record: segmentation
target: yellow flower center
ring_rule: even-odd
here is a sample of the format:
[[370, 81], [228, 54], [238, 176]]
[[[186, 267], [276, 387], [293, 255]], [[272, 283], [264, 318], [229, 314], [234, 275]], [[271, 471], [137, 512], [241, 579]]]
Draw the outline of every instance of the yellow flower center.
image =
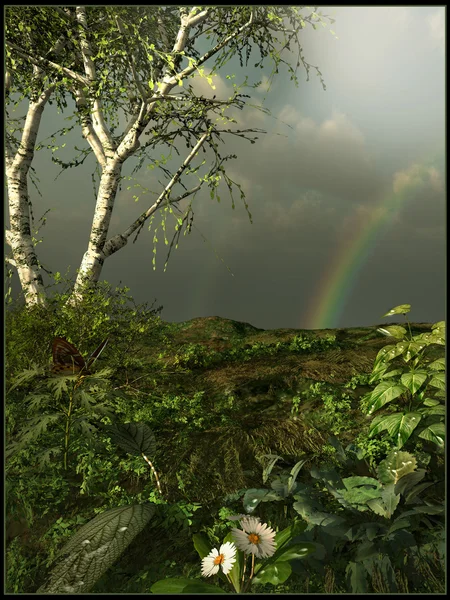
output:
[[223, 563], [224, 561], [224, 556], [223, 554], [219, 554], [214, 560], [214, 565], [219, 565]]
[[250, 543], [255, 544], [259, 544], [260, 542], [260, 538], [257, 534], [253, 533], [252, 533], [248, 535], [248, 540], [249, 538]]

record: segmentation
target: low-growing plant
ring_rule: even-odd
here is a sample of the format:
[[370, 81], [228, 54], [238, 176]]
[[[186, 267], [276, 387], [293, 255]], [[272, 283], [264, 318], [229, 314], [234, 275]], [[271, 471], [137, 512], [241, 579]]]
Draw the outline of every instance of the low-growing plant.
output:
[[[410, 438], [414, 439], [421, 438], [433, 443], [440, 452], [444, 450], [445, 427], [444, 423], [445, 409], [443, 402], [445, 395], [445, 358], [429, 359], [426, 352], [432, 345], [445, 346], [445, 321], [433, 324], [431, 332], [413, 336], [408, 321], [409, 339], [405, 328], [397, 325], [379, 328], [380, 333], [401, 340], [396, 344], [383, 347], [377, 355], [369, 383], [380, 382], [373, 390], [362, 399], [362, 407], [369, 416], [395, 400], [397, 405], [402, 410], [386, 415], [378, 415], [372, 422], [370, 428], [370, 437], [385, 431], [395, 442], [398, 449], [402, 448]], [[411, 308], [408, 303], [394, 308], [382, 316], [390, 316], [402, 313], [405, 317]], [[391, 368], [390, 361], [401, 357], [403, 362], [401, 367]]]
[[[316, 553], [310, 557], [306, 557], [303, 571], [306, 575], [308, 569], [318, 570], [323, 576], [324, 558], [328, 561], [337, 561], [335, 571], [347, 574], [341, 582], [353, 593], [370, 592], [368, 578], [374, 586], [373, 578], [381, 572], [384, 591], [397, 592], [395, 568], [402, 570], [404, 557], [413, 562], [417, 559], [418, 549], [427, 544], [433, 544], [439, 537], [444, 525], [443, 520], [444, 506], [420, 498], [424, 491], [434, 485], [434, 481], [422, 481], [427, 471], [417, 468], [415, 457], [408, 453], [394, 450], [376, 467], [376, 476], [343, 476], [343, 471], [352, 473], [363, 460], [356, 446], [349, 445], [345, 452], [336, 438], [331, 438], [330, 442], [335, 448], [335, 454], [339, 467], [312, 467], [309, 472], [311, 480], [296, 481], [307, 459], [302, 459], [287, 473], [283, 473], [273, 480], [270, 489], [251, 489], [246, 491], [243, 498], [244, 510], [252, 513], [261, 503], [272, 502], [283, 503], [295, 510], [309, 524], [305, 534], [308, 541], [316, 544]], [[262, 476], [267, 479], [278, 457], [270, 457], [269, 463]], [[408, 572], [414, 585], [419, 586], [418, 576]]]

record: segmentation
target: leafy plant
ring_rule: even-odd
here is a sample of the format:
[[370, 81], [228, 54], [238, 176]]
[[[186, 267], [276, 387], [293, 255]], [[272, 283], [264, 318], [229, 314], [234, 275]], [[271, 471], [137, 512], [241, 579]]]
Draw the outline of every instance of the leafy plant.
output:
[[[251, 554], [251, 563], [250, 574], [246, 569], [246, 564], [250, 554], [246, 555], [242, 550], [236, 550], [237, 557], [229, 573], [218, 572], [218, 577], [223, 581], [228, 582], [237, 593], [245, 593], [250, 586], [268, 583], [275, 586], [285, 582], [292, 573], [290, 562], [301, 559], [315, 551], [315, 545], [307, 542], [292, 541], [304, 531], [306, 525], [296, 519], [290, 526], [277, 533], [274, 537], [274, 542], [276, 550], [260, 562], [255, 562], [255, 555]], [[222, 588], [193, 579], [169, 578], [156, 582], [151, 588], [151, 593], [223, 593]], [[210, 554], [210, 544], [205, 534], [195, 534], [193, 538], [194, 546], [202, 560]], [[231, 531], [223, 540], [223, 544], [232, 543], [236, 539]], [[245, 515], [240, 515], [240, 519], [242, 524], [246, 517]]]
[[[155, 506], [148, 503], [142, 504], [116, 507], [100, 514], [86, 524], [74, 535], [57, 556], [57, 561], [46, 584], [39, 589], [37, 593], [87, 593], [107, 569], [111, 566], [139, 532], [144, 528], [155, 513]], [[102, 430], [128, 453], [140, 455], [150, 466], [155, 476], [159, 491], [161, 491], [158, 475], [148, 455], [153, 455], [156, 443], [154, 433], [143, 423], [103, 425]]]
[[[343, 581], [353, 593], [369, 592], [367, 577], [381, 576], [387, 591], [397, 591], [394, 568], [403, 568], [402, 560], [405, 552], [412, 561], [423, 543], [430, 543], [443, 525], [442, 519], [444, 507], [421, 499], [421, 493], [434, 485], [433, 481], [422, 481], [427, 471], [417, 468], [415, 457], [408, 453], [394, 450], [377, 467], [375, 476], [343, 476], [343, 471], [353, 473], [363, 461], [357, 447], [351, 444], [345, 450], [334, 436], [330, 441], [336, 451], [335, 456], [338, 468], [313, 466], [309, 471], [312, 480], [298, 481], [298, 477], [307, 459], [302, 459], [288, 473], [282, 473], [271, 482], [271, 489], [250, 489], [245, 492], [243, 500], [245, 511], [254, 512], [260, 503], [279, 502], [292, 507], [308, 525], [304, 538], [315, 545], [317, 554], [306, 558], [304, 567], [296, 566], [297, 572], [305, 574], [305, 569], [316, 570], [323, 575], [324, 557], [328, 556], [327, 561], [339, 561], [338, 570], [346, 572], [347, 579]], [[272, 456], [263, 472], [263, 479], [267, 479], [279, 457]], [[422, 526], [427, 522], [431, 530], [428, 537]]]
[[[445, 409], [441, 399], [445, 397], [445, 359], [441, 358], [431, 361], [426, 357], [426, 350], [432, 345], [445, 345], [445, 321], [433, 324], [431, 332], [413, 336], [408, 322], [409, 339], [404, 339], [407, 333], [404, 327], [395, 325], [377, 329], [381, 333], [401, 340], [397, 344], [385, 346], [378, 352], [369, 382], [381, 381], [373, 390], [362, 399], [362, 405], [369, 416], [394, 400], [405, 408], [401, 411], [375, 417], [370, 427], [370, 435], [374, 436], [385, 430], [395, 442], [398, 449], [402, 448], [412, 435], [430, 441], [442, 451], [444, 447], [445, 429], [444, 421]], [[410, 308], [410, 304], [403, 304], [392, 309], [383, 316], [390, 316], [402, 313], [405, 317]], [[399, 357], [403, 358], [404, 368], [391, 368], [390, 362]]]

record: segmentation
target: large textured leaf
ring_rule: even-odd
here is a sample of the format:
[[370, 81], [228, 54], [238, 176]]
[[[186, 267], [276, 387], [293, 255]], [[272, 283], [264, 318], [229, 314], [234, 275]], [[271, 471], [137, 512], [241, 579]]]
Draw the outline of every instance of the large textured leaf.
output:
[[416, 458], [408, 452], [392, 451], [378, 466], [377, 471], [379, 480], [384, 484], [395, 483], [409, 473], [411, 473], [415, 470], [417, 463]]
[[124, 506], [112, 509], [98, 515], [76, 532], [60, 552], [58, 556], [58, 563], [51, 573], [49, 581], [39, 589], [37, 593], [84, 593], [88, 592], [109, 567], [114, 563], [134, 538], [147, 524], [155, 512], [155, 507], [149, 503], [140, 505]]
[[374, 365], [374, 369], [379, 365], [388, 362], [392, 360], [403, 353], [403, 348], [398, 344], [394, 346], [392, 345], [385, 346], [381, 348], [376, 357]]
[[385, 314], [382, 316], [392, 316], [396, 314], [404, 314], [408, 313], [411, 309], [411, 305], [409, 304], [402, 304], [404, 305], [399, 305], [390, 310]]
[[405, 373], [401, 376], [401, 383], [410, 390], [411, 394], [415, 394], [420, 388], [426, 380], [428, 375], [426, 371], [422, 370], [418, 370]]
[[435, 374], [432, 378], [429, 383], [430, 385], [439, 389], [444, 390], [446, 389], [445, 382], [445, 373], [440, 372]]
[[403, 394], [408, 389], [404, 386], [387, 381], [381, 381], [371, 393], [368, 408], [369, 408], [368, 413], [369, 415], [380, 408]]
[[350, 589], [351, 589], [352, 593], [366, 593], [368, 590], [366, 576], [367, 578], [367, 573], [366, 569], [363, 564], [350, 561], [346, 568], [346, 573]]
[[446, 366], [445, 363], [445, 358], [439, 358], [434, 361], [428, 364], [427, 368], [431, 370], [441, 371], [445, 371]]
[[399, 503], [400, 499], [400, 494], [395, 494], [394, 488], [396, 484], [392, 483], [387, 485], [382, 491], [381, 497], [386, 508], [385, 511], [385, 516], [389, 519], [393, 515]]
[[370, 500], [381, 496], [381, 485], [376, 479], [369, 477], [350, 477], [343, 480], [346, 490], [342, 490], [342, 494], [345, 500], [352, 506], [360, 510], [362, 509], [361, 505], [365, 505]]
[[156, 448], [156, 442], [154, 434], [148, 426], [144, 423], [128, 423], [122, 424], [105, 425], [103, 428], [113, 441], [131, 455], [139, 455], [143, 454], [147, 456], [154, 455]]
[[420, 432], [419, 437], [433, 442], [437, 445], [442, 448], [444, 447], [445, 431], [445, 425], [442, 423], [436, 423], [427, 427]]
[[154, 594], [169, 594], [192, 593], [227, 593], [225, 590], [213, 585], [205, 583], [200, 580], [197, 582], [193, 580], [185, 578], [166, 578], [168, 579], [161, 580], [153, 584], [149, 590]]
[[386, 430], [396, 442], [399, 449], [405, 444], [420, 421], [422, 417], [421, 413], [417, 412], [405, 413], [397, 413], [385, 416], [371, 426], [368, 435], [373, 436], [384, 430]]

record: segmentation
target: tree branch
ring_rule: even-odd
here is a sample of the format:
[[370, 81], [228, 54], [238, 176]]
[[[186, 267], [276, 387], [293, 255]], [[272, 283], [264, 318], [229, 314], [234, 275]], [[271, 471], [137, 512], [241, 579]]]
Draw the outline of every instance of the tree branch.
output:
[[183, 79], [195, 71], [198, 67], [215, 54], [236, 37], [251, 25], [253, 21], [253, 10], [252, 12], [249, 21], [241, 27], [235, 32], [231, 34], [209, 51], [207, 52], [201, 57], [191, 65], [187, 67], [182, 71], [173, 76], [168, 80], [165, 83], [172, 86], [178, 83], [178, 81]]
[[[90, 43], [87, 36], [88, 27], [85, 7], [81, 6], [76, 6], [76, 15], [79, 26], [80, 43], [86, 76], [89, 82], [94, 83], [96, 79], [96, 72], [95, 65], [92, 59], [92, 51]], [[100, 97], [96, 94], [93, 101], [93, 108], [92, 113], [94, 130], [102, 144], [105, 154], [113, 153], [115, 149], [115, 144], [110, 131], [104, 119], [103, 109], [103, 105]]]
[[[103, 251], [105, 258], [111, 255], [127, 244], [129, 237], [138, 229], [139, 229], [150, 216], [159, 209], [164, 199], [168, 197], [170, 191], [180, 178], [182, 174], [189, 165], [209, 136], [211, 132], [204, 133], [183, 163], [179, 168], [153, 205], [149, 208], [122, 233], [115, 236], [108, 241], [104, 246]], [[198, 188], [195, 188], [188, 193], [186, 193], [174, 200], [169, 200], [169, 204], [178, 202], [183, 198], [200, 189], [201, 183]]]
[[35, 57], [25, 52], [19, 47], [15, 44], [7, 40], [6, 39], [6, 44], [11, 48], [20, 56], [35, 65], [42, 68], [45, 67], [50, 67], [54, 69], [63, 73], [72, 79], [85, 86], [89, 87], [90, 83], [89, 80], [68, 68], [62, 66], [40, 56]]

